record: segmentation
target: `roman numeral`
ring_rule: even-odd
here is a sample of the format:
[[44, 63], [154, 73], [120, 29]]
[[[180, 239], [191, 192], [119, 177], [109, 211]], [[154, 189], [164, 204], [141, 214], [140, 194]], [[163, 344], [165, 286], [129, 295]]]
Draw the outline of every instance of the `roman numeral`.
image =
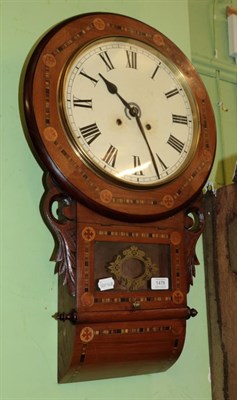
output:
[[167, 143], [177, 151], [180, 153], [182, 152], [184, 145], [185, 144], [171, 134], [167, 142]]
[[158, 65], [157, 65], [151, 77], [151, 79], [155, 79], [154, 78], [157, 73], [161, 63]]
[[83, 137], [89, 146], [101, 133], [96, 124], [96, 123], [81, 127], [80, 130]]
[[174, 89], [165, 93], [166, 98], [168, 99], [178, 94], [179, 94], [179, 90], [177, 89], [178, 88]]
[[110, 146], [102, 160], [107, 164], [112, 167], [114, 168], [118, 151], [114, 146], [110, 145]]
[[80, 73], [80, 75], [81, 75], [90, 80], [94, 85], [95, 87], [96, 85], [98, 82], [99, 81], [87, 74], [82, 70]]
[[173, 123], [176, 123], [183, 124], [187, 125], [188, 121], [187, 116], [178, 115], [172, 114], [172, 119]]
[[134, 168], [136, 169], [134, 173], [134, 175], [140, 175], [140, 176], [144, 175], [142, 170], [139, 167], [141, 166], [140, 157], [138, 156], [134, 156], [133, 154], [133, 158]]
[[162, 170], [163, 171], [167, 170], [168, 168], [161, 158], [160, 158], [158, 154], [156, 152], [156, 155]]
[[126, 50], [127, 60], [127, 66], [128, 68], [132, 68], [137, 69], [137, 53], [133, 51]]
[[99, 55], [105, 64], [107, 69], [107, 71], [109, 71], [113, 69], [114, 69], [114, 67], [112, 63], [110, 58], [109, 57], [107, 52], [105, 51], [100, 53], [99, 54]]
[[75, 107], [92, 108], [92, 100], [90, 99], [80, 99], [74, 96], [73, 97], [73, 106]]

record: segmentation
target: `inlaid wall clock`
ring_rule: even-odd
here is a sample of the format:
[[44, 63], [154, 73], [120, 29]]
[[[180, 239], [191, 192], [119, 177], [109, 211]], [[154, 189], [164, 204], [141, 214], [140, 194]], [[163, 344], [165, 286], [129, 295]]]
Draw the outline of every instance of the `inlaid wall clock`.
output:
[[59, 382], [69, 382], [163, 371], [172, 365], [183, 349], [187, 318], [197, 313], [187, 306], [187, 295], [196, 263], [195, 244], [203, 229], [204, 221], [201, 205], [202, 190], [212, 166], [215, 150], [215, 123], [211, 104], [206, 90], [195, 69], [178, 47], [156, 29], [130, 17], [107, 13], [92, 13], [73, 17], [57, 25], [42, 38], [30, 56], [25, 73], [23, 97], [25, 121], [30, 138], [46, 172], [46, 191], [43, 199], [42, 208], [49, 226], [56, 238], [57, 246], [56, 259], [59, 273], [59, 309], [55, 316], [58, 321], [58, 360]]

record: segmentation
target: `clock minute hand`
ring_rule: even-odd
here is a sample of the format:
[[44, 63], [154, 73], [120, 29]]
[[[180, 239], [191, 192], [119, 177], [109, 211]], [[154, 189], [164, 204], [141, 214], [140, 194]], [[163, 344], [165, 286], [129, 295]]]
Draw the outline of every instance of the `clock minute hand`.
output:
[[150, 145], [148, 141], [142, 124], [138, 112], [134, 115], [139, 128], [145, 141], [150, 154], [151, 158], [156, 174], [158, 178], [159, 179], [160, 179], [160, 175], [158, 169], [155, 158], [151, 149]]
[[129, 103], [118, 93], [118, 89], [116, 85], [113, 83], [109, 81], [105, 78], [103, 76], [100, 72], [99, 75], [102, 78], [106, 85], [108, 90], [111, 94], [116, 94], [128, 110], [131, 111], [133, 107], [131, 107]]

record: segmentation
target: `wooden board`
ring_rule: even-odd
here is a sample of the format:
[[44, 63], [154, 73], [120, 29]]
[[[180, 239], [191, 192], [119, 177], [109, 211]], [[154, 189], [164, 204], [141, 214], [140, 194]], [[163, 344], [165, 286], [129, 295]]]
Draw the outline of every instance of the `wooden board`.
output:
[[237, 314], [236, 310], [237, 306], [237, 183], [221, 188], [215, 194], [211, 191], [208, 191], [204, 199], [206, 219], [206, 225], [203, 236], [204, 248], [207, 305], [211, 370], [212, 384], [212, 395], [213, 400], [235, 400], [237, 396]]

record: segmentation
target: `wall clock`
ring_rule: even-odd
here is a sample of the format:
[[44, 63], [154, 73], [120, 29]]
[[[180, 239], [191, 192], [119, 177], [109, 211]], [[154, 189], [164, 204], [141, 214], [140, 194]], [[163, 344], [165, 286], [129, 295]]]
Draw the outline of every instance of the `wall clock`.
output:
[[24, 80], [23, 98], [25, 122], [30, 139], [45, 171], [45, 192], [42, 203], [43, 214], [56, 239], [57, 247], [55, 258], [59, 272], [58, 311], [54, 316], [58, 321], [58, 382], [70, 382], [164, 371], [174, 363], [182, 351], [186, 328], [186, 320], [197, 312], [187, 306], [187, 295], [197, 261], [195, 254], [195, 244], [203, 229], [204, 221], [201, 204], [202, 191], [212, 166], [215, 150], [215, 122], [208, 94], [195, 69], [178, 47], [156, 29], [130, 17], [107, 13], [92, 13], [73, 17], [55, 26], [40, 40], [28, 60]]

